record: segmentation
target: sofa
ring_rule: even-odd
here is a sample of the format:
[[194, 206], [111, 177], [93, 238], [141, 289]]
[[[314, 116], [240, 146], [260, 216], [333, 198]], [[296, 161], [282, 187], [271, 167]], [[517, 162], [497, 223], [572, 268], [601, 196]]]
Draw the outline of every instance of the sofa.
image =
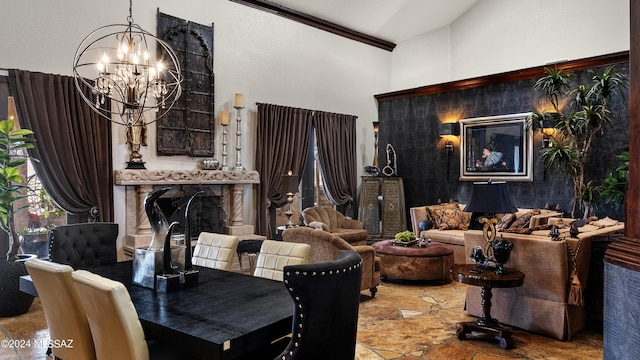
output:
[[[454, 202], [440, 204], [415, 207], [410, 208], [410, 214], [413, 232], [418, 238], [422, 237], [448, 245], [454, 250], [454, 263], [459, 264], [465, 264], [469, 253], [465, 249], [464, 233], [470, 228], [472, 214], [463, 212], [465, 224], [454, 228], [441, 229], [438, 225], [437, 215], [436, 211], [457, 210], [463, 211], [467, 205]], [[546, 223], [548, 218], [555, 217], [561, 217], [562, 213], [544, 209], [529, 217], [528, 227], [532, 229]], [[525, 215], [529, 215], [533, 209], [521, 208], [515, 214], [516, 220], [521, 218]], [[422, 220], [426, 220], [432, 224], [432, 228], [421, 232], [419, 225]]]
[[[524, 285], [513, 288], [493, 288], [491, 315], [502, 323], [551, 337], [560, 340], [568, 340], [586, 325], [585, 305], [568, 305], [568, 298], [570, 283], [571, 265], [567, 245], [567, 241], [574, 250], [578, 243], [577, 239], [570, 238], [560, 241], [553, 241], [549, 238], [537, 236], [506, 233], [498, 235], [514, 244], [510, 257], [505, 266], [518, 269], [525, 274]], [[587, 286], [590, 255], [590, 238], [586, 237], [582, 241], [580, 249], [576, 257], [577, 272], [582, 288]], [[472, 316], [481, 316], [483, 312], [482, 308], [481, 287], [468, 286], [466, 294], [466, 310]], [[471, 230], [464, 233], [466, 251], [470, 252], [474, 246], [480, 246], [484, 249], [485, 241], [481, 230]]]
[[368, 232], [363, 227], [362, 222], [356, 219], [347, 218], [342, 214], [334, 209], [329, 207], [310, 207], [303, 210], [302, 215], [305, 225], [331, 233], [341, 238], [353, 246], [360, 245], [366, 245], [366, 241], [368, 237]]
[[377, 287], [380, 283], [380, 278], [381, 262], [374, 248], [368, 245], [359, 245], [353, 246], [341, 238], [333, 234], [321, 230], [308, 227], [300, 227], [298, 228], [289, 228], [284, 231], [282, 235], [285, 242], [305, 243], [310, 245], [309, 263], [318, 263], [337, 260], [341, 250], [349, 250], [356, 251], [362, 258], [362, 277], [361, 290], [369, 290], [373, 298], [377, 290]]

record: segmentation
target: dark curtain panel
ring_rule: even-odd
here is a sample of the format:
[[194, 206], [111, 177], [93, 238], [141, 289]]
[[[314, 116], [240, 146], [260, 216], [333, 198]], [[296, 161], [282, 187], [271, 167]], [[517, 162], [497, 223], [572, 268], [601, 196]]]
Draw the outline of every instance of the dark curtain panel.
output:
[[356, 131], [355, 126], [357, 117], [349, 115], [321, 112], [316, 112], [314, 118], [314, 125], [316, 133], [319, 163], [322, 170], [323, 184], [326, 196], [335, 204], [345, 206], [345, 215], [355, 217], [355, 211], [354, 207], [357, 190], [356, 145]]
[[310, 110], [267, 104], [258, 103], [257, 127], [256, 168], [260, 175], [260, 183], [258, 190], [257, 233], [263, 235], [270, 234], [269, 227], [268, 209], [270, 206], [279, 207], [286, 203], [286, 195], [281, 190], [281, 176], [291, 170], [294, 175], [301, 176], [305, 162], [307, 158], [312, 124], [312, 111]]
[[[15, 98], [20, 125], [33, 130], [36, 141], [35, 148], [30, 154], [41, 161], [34, 163], [36, 172], [46, 190], [58, 205], [69, 213], [93, 215], [93, 221], [112, 222], [114, 218], [113, 211], [113, 188], [111, 138], [111, 123], [94, 112], [84, 103], [76, 89], [72, 77], [16, 70], [10, 70], [9, 75], [12, 92]], [[91, 96], [90, 89], [85, 89], [86, 93]]]

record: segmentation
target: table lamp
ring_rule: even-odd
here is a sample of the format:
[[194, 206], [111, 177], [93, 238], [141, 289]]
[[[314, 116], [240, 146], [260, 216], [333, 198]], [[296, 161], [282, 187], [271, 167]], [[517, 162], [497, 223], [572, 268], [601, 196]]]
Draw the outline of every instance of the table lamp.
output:
[[501, 213], [505, 214], [516, 212], [517, 208], [512, 204], [506, 190], [506, 182], [493, 182], [490, 180], [487, 182], [474, 182], [471, 198], [464, 211], [484, 214], [477, 220], [484, 224], [483, 229], [483, 236], [486, 243], [484, 254], [478, 249], [474, 249], [470, 256], [476, 263], [478, 267], [488, 268], [494, 270], [498, 274], [503, 272], [503, 265], [508, 259], [513, 245], [502, 238], [496, 241], [496, 232], [495, 225], [498, 221], [495, 215]]
[[282, 175], [281, 182], [281, 191], [286, 193], [287, 197], [288, 209], [284, 214], [288, 217], [288, 221], [286, 225], [287, 228], [296, 227], [297, 225], [292, 222], [291, 219], [293, 213], [292, 208], [293, 197], [298, 190], [299, 181], [297, 175], [293, 175], [291, 170], [286, 174]]

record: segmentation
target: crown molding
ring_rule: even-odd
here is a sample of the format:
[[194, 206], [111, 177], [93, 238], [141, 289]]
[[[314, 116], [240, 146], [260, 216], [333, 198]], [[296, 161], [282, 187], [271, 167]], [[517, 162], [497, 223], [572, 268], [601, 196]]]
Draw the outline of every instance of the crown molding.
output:
[[544, 69], [551, 66], [556, 67], [568, 72], [580, 71], [606, 65], [627, 62], [629, 61], [629, 51], [624, 51], [615, 53], [593, 57], [569, 61], [565, 61], [546, 65], [508, 72], [450, 82], [426, 86], [386, 93], [374, 95], [375, 99], [379, 102], [395, 100], [399, 99], [468, 89], [495, 84], [510, 82], [534, 78], [539, 78], [545, 75]]

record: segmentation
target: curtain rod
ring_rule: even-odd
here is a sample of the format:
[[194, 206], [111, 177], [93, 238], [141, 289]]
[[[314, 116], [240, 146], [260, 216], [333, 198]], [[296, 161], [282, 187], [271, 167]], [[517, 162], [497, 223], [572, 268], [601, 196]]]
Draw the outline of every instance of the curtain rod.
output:
[[259, 105], [268, 105], [284, 107], [295, 109], [299, 109], [311, 111], [312, 112], [312, 116], [314, 116], [316, 112], [321, 113], [331, 113], [340, 115], [351, 116], [355, 119], [354, 120], [358, 118], [358, 116], [353, 115], [349, 114], [345, 114], [327, 111], [320, 110], [306, 109], [298, 107], [282, 105], [257, 102], [254, 104]]

